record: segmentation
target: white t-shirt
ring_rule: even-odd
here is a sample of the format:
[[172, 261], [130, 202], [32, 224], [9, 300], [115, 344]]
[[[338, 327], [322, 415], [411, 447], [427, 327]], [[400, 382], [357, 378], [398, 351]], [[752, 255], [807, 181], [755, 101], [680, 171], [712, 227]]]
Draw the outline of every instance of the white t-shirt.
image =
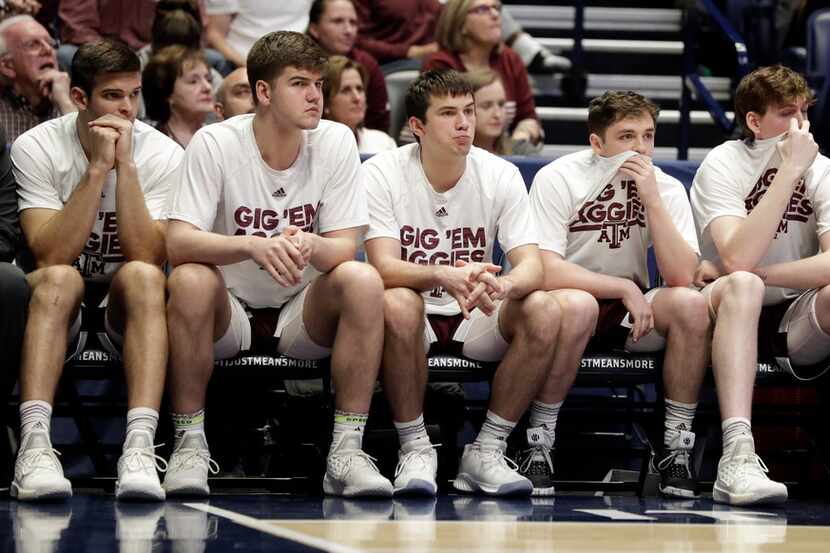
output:
[[[545, 166], [536, 174], [530, 194], [531, 205], [540, 235], [540, 249], [552, 251], [560, 255], [566, 260], [596, 273], [629, 279], [644, 289], [654, 285], [649, 280], [647, 253], [652, 241], [647, 223], [646, 213], [633, 180], [619, 172], [619, 167], [636, 153], [630, 151], [608, 158], [597, 156], [589, 149], [566, 155]], [[694, 252], [699, 253], [693, 218], [684, 186], [677, 180], [654, 166], [659, 194], [677, 229]]]
[[[536, 230], [530, 215], [526, 188], [518, 169], [510, 163], [474, 146], [467, 158], [465, 173], [453, 188], [443, 193], [436, 192], [426, 178], [420, 159], [420, 148], [416, 143], [375, 155], [364, 163], [369, 201], [370, 225], [365, 241], [380, 237], [398, 239], [401, 244], [401, 259], [420, 264], [454, 264], [456, 260], [490, 262], [496, 237], [505, 253], [519, 246], [537, 243]], [[441, 287], [422, 292], [427, 314], [458, 315], [460, 309], [455, 299]]]
[[269, 32], [285, 30], [304, 33], [308, 26], [310, 8], [313, 0], [206, 0], [206, 10], [209, 15], [235, 14], [226, 39], [231, 46], [245, 58], [255, 41]]
[[[369, 222], [359, 157], [353, 133], [348, 127], [331, 121], [321, 121], [316, 129], [304, 132], [304, 142], [292, 167], [282, 171], [274, 170], [263, 160], [253, 132], [254, 114], [245, 114], [201, 128], [189, 143], [182, 166], [181, 183], [172, 196], [168, 219], [186, 221], [202, 230], [223, 235], [277, 236], [290, 224], [318, 234], [344, 229], [365, 227]], [[220, 267], [227, 286], [234, 295], [252, 307], [279, 307], [298, 292], [320, 273], [310, 265], [306, 267], [301, 284], [288, 288], [282, 287], [252, 260]]]
[[[713, 149], [700, 165], [693, 182], [691, 197], [695, 220], [698, 229], [703, 257], [720, 265], [720, 258], [710, 233], [709, 225], [715, 219], [722, 216], [746, 217], [759, 202], [770, 186], [782, 161], [776, 147], [783, 135], [769, 139], [757, 140], [752, 146], [741, 140], [728, 141]], [[777, 233], [759, 267], [802, 259], [817, 254], [820, 250], [818, 237], [830, 228], [830, 160], [820, 154], [796, 187], [787, 210], [782, 216]], [[799, 290], [776, 287], [766, 287], [764, 305], [772, 305], [800, 294]]]
[[[89, 164], [76, 130], [77, 111], [35, 126], [19, 137], [12, 146], [11, 158], [17, 183], [19, 210], [34, 208], [62, 210], [86, 172]], [[169, 191], [177, 185], [178, 168], [184, 155], [181, 147], [168, 137], [138, 119], [133, 126], [134, 160], [137, 168], [139, 181], [150, 216], [157, 220], [163, 219]], [[88, 241], [74, 264], [87, 281], [109, 281], [125, 260], [121, 250], [117, 232], [116, 199], [116, 170], [111, 170], [103, 187], [100, 206]]]
[[363, 127], [358, 130], [358, 148], [360, 154], [375, 154], [379, 152], [395, 149], [397, 146], [394, 140], [387, 134], [382, 131]]

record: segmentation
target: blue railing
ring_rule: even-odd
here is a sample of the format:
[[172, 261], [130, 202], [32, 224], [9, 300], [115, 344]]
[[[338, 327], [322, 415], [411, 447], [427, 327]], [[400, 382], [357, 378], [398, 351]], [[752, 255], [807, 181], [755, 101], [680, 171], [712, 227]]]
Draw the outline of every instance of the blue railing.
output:
[[[684, 18], [684, 31], [683, 77], [680, 110], [680, 119], [678, 145], [678, 160], [688, 160], [690, 125], [690, 115], [692, 104], [692, 91], [694, 91], [699, 101], [703, 103], [717, 125], [725, 134], [730, 134], [734, 131], [736, 122], [728, 118], [725, 111], [706, 86], [698, 72], [694, 52], [699, 28], [698, 17], [695, 9], [687, 9]], [[739, 80], [750, 71], [749, 57], [745, 40], [722, 11], [718, 7], [713, 0], [699, 0], [699, 4], [709, 15], [714, 23], [734, 47], [737, 67], [735, 81]]]

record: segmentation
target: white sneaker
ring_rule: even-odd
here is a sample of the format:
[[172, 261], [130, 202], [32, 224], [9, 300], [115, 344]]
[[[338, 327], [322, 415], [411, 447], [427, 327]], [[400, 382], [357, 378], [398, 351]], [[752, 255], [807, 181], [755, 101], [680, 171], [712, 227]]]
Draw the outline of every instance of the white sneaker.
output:
[[718, 463], [717, 478], [713, 490], [713, 499], [717, 502], [740, 506], [762, 503], [781, 503], [787, 500], [788, 494], [786, 485], [770, 480], [767, 475], [768, 469], [754, 450], [754, 443], [751, 436], [738, 439], [730, 456], [723, 455]]
[[454, 489], [465, 492], [481, 492], [488, 495], [530, 495], [533, 490], [533, 485], [530, 480], [517, 473], [517, 464], [505, 456], [506, 443], [498, 440], [482, 440], [482, 443], [474, 443], [466, 445], [460, 462], [459, 471], [453, 484]]
[[61, 464], [57, 458], [58, 452], [52, 448], [46, 429], [31, 431], [21, 444], [19, 452], [15, 463], [14, 476], [10, 491], [11, 496], [23, 501], [51, 500], [68, 498], [72, 496], [71, 484], [64, 476]]
[[208, 473], [217, 474], [219, 470], [218, 464], [211, 459], [203, 433], [188, 432], [183, 437], [178, 446], [172, 454], [169, 460], [163, 486], [168, 495], [207, 496], [211, 493], [208, 484]]
[[327, 468], [323, 483], [324, 494], [348, 497], [365, 496], [390, 497], [393, 492], [393, 487], [391, 482], [381, 475], [373, 459], [361, 449], [361, 435], [357, 432], [345, 432], [337, 443], [332, 444], [327, 460]]
[[115, 488], [115, 495], [117, 500], [134, 500], [163, 501], [165, 497], [165, 492], [161, 485], [157, 471], [165, 472], [167, 465], [164, 459], [155, 454], [155, 447], [152, 442], [152, 437], [148, 432], [136, 430], [129, 435], [122, 454], [118, 461], [117, 468], [118, 477]]
[[399, 451], [399, 461], [395, 471], [394, 490], [394, 495], [407, 494], [435, 496], [437, 492], [437, 455], [435, 449], [438, 445], [431, 444], [428, 438], [422, 438], [405, 444]]

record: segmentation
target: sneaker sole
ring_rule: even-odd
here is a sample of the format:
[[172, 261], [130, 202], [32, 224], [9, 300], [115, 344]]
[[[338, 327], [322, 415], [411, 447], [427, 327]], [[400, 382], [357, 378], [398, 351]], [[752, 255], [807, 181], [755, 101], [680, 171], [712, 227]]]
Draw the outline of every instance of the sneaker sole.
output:
[[662, 485], [658, 485], [658, 490], [663, 496], [672, 498], [695, 499], [699, 498], [700, 494], [692, 490], [670, 486], [663, 487]]
[[323, 481], [323, 490], [326, 495], [345, 497], [392, 497], [393, 491], [391, 484], [389, 487], [383, 486], [382, 487], [357, 489], [345, 487], [335, 481], [326, 474]]
[[555, 495], [555, 487], [551, 486], [549, 487], [534, 487], [532, 491], [531, 495], [535, 497], [542, 497], [551, 496]]
[[151, 501], [160, 502], [165, 500], [166, 496], [164, 488], [159, 488], [155, 490], [122, 487], [120, 483], [116, 482], [115, 495], [116, 499], [122, 501]]
[[737, 506], [742, 506], [760, 504], [776, 504], [786, 502], [789, 493], [785, 490], [782, 492], [771, 491], [765, 494], [732, 494], [722, 490], [715, 486], [713, 489], [713, 500], [717, 502]]
[[20, 501], [51, 501], [67, 499], [72, 497], [72, 491], [71, 486], [59, 489], [50, 490], [46, 492], [21, 488], [16, 482], [12, 482], [10, 489], [10, 496]]
[[524, 482], [520, 481], [504, 484], [498, 487], [490, 486], [480, 483], [467, 474], [459, 474], [453, 482], [453, 486], [456, 490], [469, 493], [473, 493], [480, 492], [490, 496], [531, 495], [533, 490], [532, 484], [528, 481]]
[[393, 494], [396, 496], [406, 495], [427, 496], [435, 496], [437, 492], [437, 487], [436, 483], [421, 479], [414, 479], [409, 481], [406, 485], [400, 488], [395, 488]]
[[209, 487], [197, 484], [183, 484], [175, 487], [169, 487], [163, 484], [163, 489], [168, 497], [171, 496], [206, 497], [210, 496], [210, 491]]

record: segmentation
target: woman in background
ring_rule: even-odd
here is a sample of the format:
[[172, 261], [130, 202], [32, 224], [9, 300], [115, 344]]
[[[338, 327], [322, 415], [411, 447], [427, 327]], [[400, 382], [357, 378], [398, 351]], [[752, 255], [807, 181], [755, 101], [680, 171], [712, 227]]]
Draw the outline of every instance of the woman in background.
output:
[[153, 55], [142, 74], [142, 85], [148, 118], [156, 122], [156, 128], [169, 136], [183, 147], [186, 147], [193, 135], [204, 125], [214, 109], [211, 72], [203, 53], [180, 45], [164, 47]]
[[331, 56], [329, 60], [324, 86], [324, 94], [325, 104], [323, 117], [347, 125], [354, 133], [357, 141], [359, 152], [363, 154], [373, 154], [382, 151], [396, 148], [396, 143], [389, 135], [381, 131], [365, 127], [364, 122], [367, 108], [365, 87], [366, 77], [366, 72], [362, 65], [343, 56]]

